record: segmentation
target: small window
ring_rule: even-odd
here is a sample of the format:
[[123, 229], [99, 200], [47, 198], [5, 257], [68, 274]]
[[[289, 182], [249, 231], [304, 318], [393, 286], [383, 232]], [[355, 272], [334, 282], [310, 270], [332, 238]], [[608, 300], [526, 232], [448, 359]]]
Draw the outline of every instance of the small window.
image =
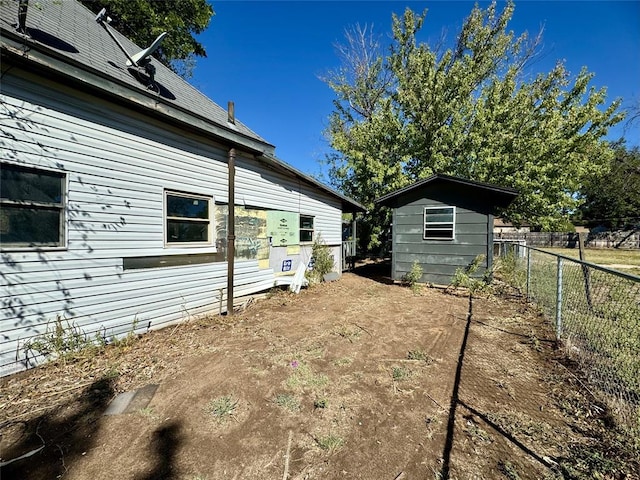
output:
[[450, 240], [455, 238], [455, 207], [449, 206], [444, 207], [425, 207], [424, 212], [424, 239], [445, 240]]
[[300, 215], [300, 242], [314, 242], [314, 217], [310, 216]]
[[204, 246], [214, 244], [212, 222], [213, 210], [211, 197], [166, 191], [165, 196], [166, 234], [166, 245], [175, 245]]
[[7, 164], [1, 164], [0, 171], [0, 244], [3, 248], [46, 247], [61, 247], [65, 245], [65, 218], [64, 203], [66, 184], [66, 175], [62, 173]]

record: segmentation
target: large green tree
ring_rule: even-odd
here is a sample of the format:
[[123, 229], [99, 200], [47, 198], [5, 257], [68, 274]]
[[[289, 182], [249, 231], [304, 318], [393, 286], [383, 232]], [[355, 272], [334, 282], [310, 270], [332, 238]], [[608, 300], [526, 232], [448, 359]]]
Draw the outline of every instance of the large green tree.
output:
[[539, 54], [540, 35], [530, 38], [526, 33], [517, 37], [507, 28], [514, 11], [514, 4], [509, 2], [500, 13], [493, 2], [486, 10], [474, 7], [453, 44], [445, 49], [445, 40], [434, 46], [418, 42], [417, 37], [427, 13], [418, 14], [407, 8], [402, 16], [393, 15], [391, 48], [385, 56], [375, 37], [365, 29], [358, 27], [348, 32], [346, 45], [339, 47], [343, 65], [324, 79], [337, 95], [326, 133], [334, 153], [328, 156], [330, 181], [338, 188], [371, 208], [367, 224], [373, 235], [370, 246], [375, 246], [384, 216], [374, 208], [374, 198], [435, 173], [451, 174], [519, 189], [520, 195], [504, 216], [516, 223], [527, 221], [542, 229], [551, 230], [562, 223], [579, 202], [577, 193], [587, 179], [598, 175], [605, 169], [612, 155], [611, 147], [603, 139], [609, 127], [620, 121], [619, 101], [606, 105], [606, 90], [589, 87], [593, 76], [584, 69], [573, 78], [560, 61], [550, 72], [531, 75], [529, 65]]
[[640, 148], [636, 146], [628, 150], [623, 142], [615, 144], [615, 153], [609, 169], [604, 175], [586, 183], [582, 191], [584, 203], [580, 208], [579, 213], [581, 220], [589, 226], [593, 227], [601, 225], [611, 229], [627, 229], [640, 228]]
[[120, 32], [142, 47], [149, 46], [161, 32], [169, 32], [161, 46], [154, 54], [157, 59], [183, 76], [191, 76], [196, 57], [206, 57], [205, 47], [193, 36], [205, 31], [214, 13], [213, 9], [208, 0], [81, 0], [83, 4], [96, 13], [105, 7], [112, 20], [111, 25]]

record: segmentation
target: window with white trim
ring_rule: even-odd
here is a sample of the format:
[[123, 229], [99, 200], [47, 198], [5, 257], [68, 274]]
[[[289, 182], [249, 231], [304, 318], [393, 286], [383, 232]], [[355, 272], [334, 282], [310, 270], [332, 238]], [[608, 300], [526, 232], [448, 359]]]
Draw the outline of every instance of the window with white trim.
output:
[[214, 245], [213, 223], [213, 198], [208, 196], [170, 191], [165, 191], [165, 244], [169, 246], [209, 246]]
[[442, 207], [424, 207], [424, 240], [450, 240], [455, 238], [455, 206], [444, 206]]
[[65, 247], [65, 206], [66, 174], [58, 172], [3, 163], [0, 167], [0, 245], [4, 248], [49, 247]]
[[300, 241], [301, 243], [314, 241], [314, 217], [306, 215], [300, 215]]

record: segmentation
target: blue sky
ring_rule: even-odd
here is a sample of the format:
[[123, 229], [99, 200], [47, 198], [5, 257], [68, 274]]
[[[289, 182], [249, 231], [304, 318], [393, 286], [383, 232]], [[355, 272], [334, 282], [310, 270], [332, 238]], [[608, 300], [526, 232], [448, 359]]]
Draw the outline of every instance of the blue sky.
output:
[[[428, 9], [420, 41], [438, 41], [443, 30], [448, 32], [447, 39], [453, 40], [474, 5], [469, 1], [428, 1], [424, 2], [382, 1], [217, 1], [211, 0], [216, 13], [207, 30], [199, 38], [208, 52], [208, 58], [199, 58], [191, 83], [225, 109], [228, 101], [234, 101], [237, 118], [275, 146], [277, 156], [305, 173], [317, 175], [324, 171], [321, 161], [330, 150], [323, 133], [332, 109], [333, 92], [317, 77], [340, 65], [334, 46], [336, 42], [343, 43], [345, 29], [356, 24], [373, 25], [375, 33], [389, 38], [392, 13], [401, 14], [407, 6], [418, 12]], [[591, 86], [607, 88], [608, 103], [619, 96], [627, 106], [640, 101], [640, 1], [516, 1], [514, 15], [509, 27], [518, 35], [527, 30], [533, 36], [544, 26], [542, 54], [532, 68], [538, 71], [549, 72], [557, 60], [563, 60], [571, 74], [577, 74], [584, 65], [596, 75]], [[613, 140], [625, 135], [628, 145], [640, 145], [640, 121], [631, 130], [621, 125], [611, 130], [609, 138]], [[489, 2], [479, 2], [484, 8]]]

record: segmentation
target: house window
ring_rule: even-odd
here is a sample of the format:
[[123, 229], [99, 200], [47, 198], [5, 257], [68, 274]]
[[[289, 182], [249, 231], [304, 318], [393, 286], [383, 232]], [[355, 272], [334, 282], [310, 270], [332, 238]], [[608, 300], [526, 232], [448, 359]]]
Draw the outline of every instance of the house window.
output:
[[445, 240], [450, 240], [455, 238], [455, 207], [451, 206], [447, 206], [445, 207], [425, 207], [424, 212], [424, 239]]
[[314, 238], [314, 217], [312, 216], [300, 215], [300, 242], [313, 242]]
[[167, 245], [209, 246], [214, 244], [213, 233], [213, 219], [212, 197], [167, 191], [165, 193], [166, 237], [165, 241]]
[[1, 164], [0, 171], [0, 244], [3, 248], [44, 247], [61, 247], [65, 245], [65, 210], [64, 206], [66, 185], [66, 177], [64, 173], [25, 167], [8, 164]]

